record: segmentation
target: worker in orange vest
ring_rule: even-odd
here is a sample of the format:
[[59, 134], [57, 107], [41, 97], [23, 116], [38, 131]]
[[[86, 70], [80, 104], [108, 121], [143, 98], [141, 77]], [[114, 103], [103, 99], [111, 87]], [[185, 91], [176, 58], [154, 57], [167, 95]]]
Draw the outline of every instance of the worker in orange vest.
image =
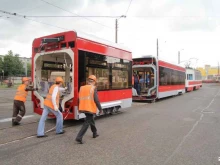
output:
[[79, 143], [82, 144], [84, 144], [83, 143], [82, 139], [88, 128], [90, 126], [93, 133], [93, 138], [95, 138], [99, 136], [97, 133], [97, 130], [95, 125], [94, 116], [97, 112], [97, 108], [99, 109], [99, 113], [102, 114], [103, 111], [98, 98], [96, 86], [95, 87], [96, 81], [96, 76], [92, 75], [90, 75], [88, 79], [88, 85], [85, 85], [80, 87], [79, 96], [79, 112], [84, 113], [86, 117], [85, 121], [75, 140]]
[[134, 75], [132, 75], [132, 85], [134, 88]]
[[13, 112], [12, 121], [12, 126], [20, 125], [20, 121], [21, 121], [26, 112], [25, 105], [24, 103], [26, 102], [26, 98], [28, 94], [28, 91], [33, 91], [38, 89], [36, 88], [31, 88], [28, 86], [30, 81], [29, 82], [29, 78], [25, 77], [22, 78], [22, 83], [17, 89], [16, 94], [14, 98]]
[[45, 126], [45, 121], [49, 113], [53, 113], [56, 117], [56, 134], [64, 134], [65, 132], [63, 129], [63, 116], [58, 107], [59, 107], [59, 102], [60, 98], [59, 89], [62, 85], [64, 82], [62, 78], [60, 77], [56, 77], [55, 82], [55, 84], [50, 87], [49, 92], [46, 97], [44, 101], [44, 107], [42, 115], [39, 122], [37, 133], [37, 137], [39, 138], [43, 137], [47, 137], [44, 132]]

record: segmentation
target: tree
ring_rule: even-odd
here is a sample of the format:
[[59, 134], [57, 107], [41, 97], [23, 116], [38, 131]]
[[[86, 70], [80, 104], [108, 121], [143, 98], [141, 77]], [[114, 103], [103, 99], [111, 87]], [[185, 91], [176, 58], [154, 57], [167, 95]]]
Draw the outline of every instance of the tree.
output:
[[27, 76], [30, 77], [31, 75], [31, 71], [32, 65], [29, 63], [27, 63]]
[[0, 76], [1, 74], [0, 78], [2, 75], [2, 78], [0, 79], [1, 81], [3, 77], [4, 78], [3, 74], [4, 76], [3, 69], [3, 61], [1, 57], [0, 58]]
[[11, 50], [7, 52], [9, 53], [4, 56], [3, 69], [5, 73], [6, 76], [17, 76], [24, 75], [24, 70], [22, 61], [19, 59], [19, 55], [18, 54], [14, 55], [13, 56], [13, 52]]
[[0, 58], [0, 73], [2, 73], [3, 67], [3, 61], [1, 57]]

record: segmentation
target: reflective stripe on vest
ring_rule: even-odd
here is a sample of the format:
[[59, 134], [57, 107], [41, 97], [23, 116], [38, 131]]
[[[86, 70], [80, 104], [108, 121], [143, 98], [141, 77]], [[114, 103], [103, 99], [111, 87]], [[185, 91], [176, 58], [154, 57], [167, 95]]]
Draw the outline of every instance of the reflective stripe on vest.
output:
[[16, 100], [24, 102], [26, 101], [26, 96], [27, 98], [28, 93], [26, 90], [25, 92], [26, 86], [25, 84], [21, 84], [17, 89], [16, 96], [15, 94], [14, 100]]
[[79, 111], [86, 111], [90, 113], [95, 113], [97, 112], [97, 108], [95, 103], [94, 100], [94, 93], [95, 87], [91, 85], [85, 85], [80, 88], [79, 97]]
[[[55, 84], [54, 85], [53, 84], [49, 90], [49, 92], [46, 97], [44, 101], [44, 105], [54, 110], [55, 108], [53, 105], [52, 99], [52, 95], [55, 87], [59, 86]], [[56, 104], [58, 107], [59, 109], [59, 90], [56, 97]]]

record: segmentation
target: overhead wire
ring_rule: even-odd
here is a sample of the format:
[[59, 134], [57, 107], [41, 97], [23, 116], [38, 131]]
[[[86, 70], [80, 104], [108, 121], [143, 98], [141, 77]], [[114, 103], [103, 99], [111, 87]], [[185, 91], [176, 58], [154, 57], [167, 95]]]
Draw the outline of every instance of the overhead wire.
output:
[[28, 15], [25, 17], [30, 17], [28, 18], [33, 17], [40, 17], [45, 18], [49, 17], [47, 18], [52, 17], [63, 17], [61, 18], [66, 17], [71, 17], [84, 18], [88, 17], [93, 18], [117, 18], [121, 16], [93, 16], [89, 15], [91, 16], [87, 15], [83, 16], [78, 15], [80, 16], [74, 15], [76, 16], [68, 15], [70, 16], [60, 15], [43, 15], [45, 16], [41, 15], [43, 16], [37, 15]]
[[130, 0], [130, 2], [125, 15], [126, 17], [129, 10], [132, 0]]
[[69, 30], [69, 29], [62, 27], [58, 26], [43, 22], [31, 19], [27, 18], [25, 15], [17, 14], [19, 13], [14, 13], [2, 10], [0, 10], [0, 12], [5, 14], [15, 16], [26, 19], [27, 20], [35, 22], [49, 26], [54, 27], [65, 30]]
[[[41, 1], [46, 3], [54, 7], [59, 9], [70, 13], [76, 15], [80, 17], [81, 16], [73, 12], [67, 10], [58, 6], [44, 0], [41, 0]], [[114, 28], [108, 26], [103, 24], [87, 18], [85, 17], [81, 17], [83, 18], [97, 24], [102, 25], [102, 26], [107, 28], [114, 29]]]

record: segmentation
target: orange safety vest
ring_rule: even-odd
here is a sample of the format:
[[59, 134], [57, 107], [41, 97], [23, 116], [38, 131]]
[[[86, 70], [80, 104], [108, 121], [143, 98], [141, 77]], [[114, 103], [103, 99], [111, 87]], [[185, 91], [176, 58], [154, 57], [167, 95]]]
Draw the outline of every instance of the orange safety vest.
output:
[[[52, 109], [53, 110], [56, 108], [53, 106], [52, 99], [52, 95], [55, 87], [59, 86], [55, 84], [51, 86], [49, 90], [49, 92], [46, 97], [44, 101], [44, 105]], [[60, 98], [59, 94], [59, 90], [56, 97], [56, 105], [59, 106], [59, 96]]]
[[95, 86], [89, 85], [84, 85], [86, 86], [82, 86], [80, 87], [79, 98], [79, 111], [83, 112], [87, 111], [85, 112], [89, 112], [95, 114], [96, 114], [97, 110], [97, 107], [94, 100], [94, 94]]
[[14, 100], [23, 101], [21, 102], [26, 102], [26, 98], [28, 94], [28, 91], [25, 91], [26, 87], [26, 85], [25, 84], [21, 84], [17, 89], [16, 96], [15, 94]]

